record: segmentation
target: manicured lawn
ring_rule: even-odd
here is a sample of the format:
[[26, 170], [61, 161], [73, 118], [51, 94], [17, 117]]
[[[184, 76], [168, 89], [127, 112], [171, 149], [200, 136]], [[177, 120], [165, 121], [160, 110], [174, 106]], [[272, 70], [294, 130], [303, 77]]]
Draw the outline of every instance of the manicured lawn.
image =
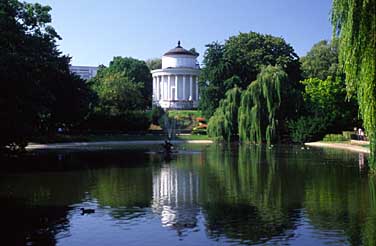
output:
[[195, 117], [193, 118], [202, 117], [202, 112], [198, 110], [169, 110], [168, 113], [169, 117], [177, 117], [175, 116], [184, 117], [188, 117], [192, 116]]
[[173, 118], [176, 119], [180, 129], [191, 131], [192, 129], [198, 125], [198, 122], [195, 120], [199, 117], [202, 117], [202, 112], [198, 110], [168, 110], [167, 114], [169, 118]]

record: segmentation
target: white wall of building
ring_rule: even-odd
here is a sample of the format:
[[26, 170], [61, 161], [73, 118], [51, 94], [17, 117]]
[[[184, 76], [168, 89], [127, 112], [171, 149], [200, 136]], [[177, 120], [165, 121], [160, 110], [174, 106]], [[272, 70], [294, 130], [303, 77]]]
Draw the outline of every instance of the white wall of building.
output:
[[69, 68], [71, 72], [81, 77], [82, 79], [87, 80], [88, 80], [96, 76], [98, 69], [98, 67], [86, 66], [70, 66]]
[[162, 59], [162, 69], [169, 68], [176, 68], [181, 67], [192, 68], [196, 68], [196, 58], [195, 56], [185, 55], [170, 55], [166, 56], [163, 56]]

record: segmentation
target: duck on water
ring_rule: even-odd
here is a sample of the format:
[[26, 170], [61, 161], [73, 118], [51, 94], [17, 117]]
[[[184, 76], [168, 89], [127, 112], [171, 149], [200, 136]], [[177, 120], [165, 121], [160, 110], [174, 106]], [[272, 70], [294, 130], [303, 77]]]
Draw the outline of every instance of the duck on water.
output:
[[80, 208], [81, 211], [81, 215], [87, 214], [91, 214], [96, 212], [95, 211], [94, 209], [90, 209]]

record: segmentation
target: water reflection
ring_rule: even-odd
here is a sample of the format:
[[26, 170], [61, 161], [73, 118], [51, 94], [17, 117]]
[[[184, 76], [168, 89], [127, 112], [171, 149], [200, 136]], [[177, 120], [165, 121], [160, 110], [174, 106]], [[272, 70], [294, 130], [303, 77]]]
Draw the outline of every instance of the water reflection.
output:
[[[94, 245], [112, 244], [157, 245], [195, 244], [199, 245], [222, 244], [283, 244], [300, 245], [304, 244], [321, 245], [327, 244], [346, 245], [376, 245], [376, 180], [367, 176], [358, 165], [367, 161], [365, 156], [343, 151], [314, 149], [308, 150], [282, 146], [271, 149], [260, 146], [240, 146], [213, 145], [195, 147], [194, 154], [189, 154], [189, 145], [184, 155], [178, 155], [168, 163], [163, 160], [163, 156], [146, 154], [151, 149], [94, 152], [88, 153], [51, 153], [26, 159], [17, 164], [16, 172], [2, 172], [0, 182], [0, 210], [3, 220], [3, 241], [7, 245], [81, 245], [89, 240]], [[21, 166], [27, 166], [38, 162], [39, 172], [19, 172]], [[79, 207], [95, 208], [95, 214], [80, 216]]]
[[199, 212], [198, 200], [199, 188], [199, 179], [196, 172], [191, 169], [186, 169], [178, 165], [174, 166], [166, 165], [153, 173], [153, 212], [157, 213], [161, 215], [161, 221], [163, 226], [171, 227], [177, 230], [180, 235], [183, 228], [192, 228], [196, 227], [197, 221], [197, 216]]

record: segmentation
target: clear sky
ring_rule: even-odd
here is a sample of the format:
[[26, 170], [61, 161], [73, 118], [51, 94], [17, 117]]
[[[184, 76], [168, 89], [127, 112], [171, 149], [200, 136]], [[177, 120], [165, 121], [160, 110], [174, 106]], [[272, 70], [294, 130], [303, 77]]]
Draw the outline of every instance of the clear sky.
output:
[[222, 42], [231, 36], [243, 32], [254, 31], [275, 36], [282, 37], [293, 46], [299, 56], [303, 56], [318, 41], [331, 38], [330, 11], [332, 0], [184, 0], [108, 0], [104, 1], [92, 0], [28, 0], [28, 2], [38, 2], [52, 7], [53, 25], [63, 39], [59, 43], [61, 50], [73, 57], [72, 65], [108, 65], [114, 56], [129, 56], [143, 60], [159, 57], [168, 50], [175, 47], [178, 40], [181, 40], [182, 46], [187, 49], [194, 47], [200, 54], [200, 62], [205, 49], [205, 45], [214, 41]]

